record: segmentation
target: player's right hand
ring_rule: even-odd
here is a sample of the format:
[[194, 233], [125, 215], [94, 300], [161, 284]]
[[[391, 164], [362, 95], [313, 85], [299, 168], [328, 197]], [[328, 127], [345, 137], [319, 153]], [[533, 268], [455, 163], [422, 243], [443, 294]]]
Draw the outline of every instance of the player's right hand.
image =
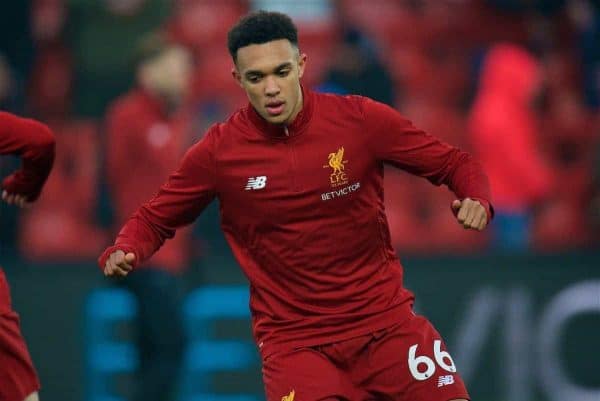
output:
[[121, 250], [116, 250], [115, 252], [111, 253], [105, 263], [104, 270], [104, 276], [126, 276], [133, 269], [133, 265], [136, 257], [135, 254], [130, 252], [126, 254]]

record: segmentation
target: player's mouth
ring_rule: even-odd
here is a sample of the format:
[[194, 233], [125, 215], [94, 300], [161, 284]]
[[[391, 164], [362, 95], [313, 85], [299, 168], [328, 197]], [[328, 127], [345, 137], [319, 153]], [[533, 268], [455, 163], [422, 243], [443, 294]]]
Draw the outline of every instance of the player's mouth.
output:
[[283, 101], [271, 101], [266, 104], [266, 109], [269, 115], [273, 116], [277, 116], [281, 114], [283, 111], [285, 107], [285, 102]]

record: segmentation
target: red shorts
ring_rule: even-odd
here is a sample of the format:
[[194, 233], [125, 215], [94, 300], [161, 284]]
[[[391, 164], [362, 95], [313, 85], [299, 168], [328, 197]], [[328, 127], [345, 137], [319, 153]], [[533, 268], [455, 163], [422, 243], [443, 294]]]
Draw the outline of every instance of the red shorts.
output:
[[8, 286], [2, 269], [0, 269], [0, 400], [5, 401], [23, 401], [25, 397], [36, 391], [40, 388], [38, 377], [34, 368], [24, 340], [21, 334], [19, 326], [19, 317], [17, 313], [12, 310]]
[[332, 401], [337, 400], [360, 401], [375, 400], [398, 401], [447, 401], [457, 399], [469, 399], [469, 395], [439, 334], [427, 319], [421, 316], [413, 316], [407, 322], [363, 336], [335, 343], [298, 349], [288, 352], [281, 352], [268, 356], [263, 362], [263, 377], [267, 401]]

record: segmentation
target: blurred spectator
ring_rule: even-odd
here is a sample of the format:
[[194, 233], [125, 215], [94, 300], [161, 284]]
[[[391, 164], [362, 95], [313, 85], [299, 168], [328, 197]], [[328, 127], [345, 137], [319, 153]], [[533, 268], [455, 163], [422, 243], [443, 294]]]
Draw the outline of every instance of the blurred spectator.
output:
[[29, 89], [27, 102], [29, 111], [37, 117], [46, 120], [64, 120], [70, 115], [72, 102], [73, 66], [71, 54], [64, 41], [65, 26], [68, 11], [64, 0], [36, 0], [32, 2], [31, 19], [32, 32], [36, 51], [31, 76], [29, 82]]
[[[149, 199], [175, 168], [184, 150], [186, 117], [180, 109], [192, 70], [191, 53], [157, 33], [143, 38], [137, 49], [136, 86], [117, 100], [110, 106], [107, 118], [108, 145], [106, 152], [109, 186], [116, 218], [115, 226], [120, 227], [138, 206]], [[137, 330], [141, 361], [136, 388], [135, 401], [160, 401], [170, 399], [179, 374], [184, 346], [184, 336], [181, 312], [181, 281], [180, 274], [189, 264], [189, 231], [184, 230], [164, 245], [143, 267], [120, 282], [136, 296], [139, 307]]]
[[552, 184], [552, 174], [538, 147], [538, 131], [535, 111], [532, 104], [542, 87], [542, 77], [540, 67], [536, 59], [525, 50], [515, 45], [505, 44], [497, 44], [490, 49], [485, 59], [481, 74], [479, 90], [470, 117], [470, 133], [474, 151], [483, 163], [490, 180], [496, 215], [492, 226], [494, 231], [494, 246], [512, 250], [526, 250], [530, 243], [532, 208], [547, 198]]
[[103, 115], [107, 104], [130, 87], [133, 74], [132, 52], [138, 39], [144, 34], [158, 28], [169, 16], [172, 0], [67, 0], [69, 6], [68, 35], [76, 69], [75, 95], [74, 103], [76, 115], [88, 117], [99, 117]]
[[374, 43], [360, 31], [351, 27], [345, 30], [342, 39], [333, 55], [333, 64], [329, 71], [325, 74], [325, 78], [321, 86], [321, 90], [339, 93], [346, 93], [362, 95], [387, 104], [393, 106], [395, 101], [394, 87], [391, 75], [378, 57], [376, 48]]

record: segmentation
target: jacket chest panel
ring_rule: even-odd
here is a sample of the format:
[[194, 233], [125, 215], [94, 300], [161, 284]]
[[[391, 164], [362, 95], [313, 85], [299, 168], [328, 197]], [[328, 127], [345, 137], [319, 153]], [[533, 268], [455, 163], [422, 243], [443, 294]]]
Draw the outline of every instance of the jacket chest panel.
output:
[[232, 208], [248, 217], [254, 216], [267, 217], [269, 221], [287, 221], [294, 218], [311, 217], [325, 213], [330, 209], [334, 211], [340, 207], [349, 207], [359, 194], [361, 187], [361, 179], [368, 173], [369, 165], [368, 158], [359, 144], [331, 139], [323, 139], [319, 141], [295, 140], [271, 142], [263, 144], [244, 147], [244, 153], [220, 158], [218, 163], [219, 177], [219, 195], [222, 206], [228, 209]]

